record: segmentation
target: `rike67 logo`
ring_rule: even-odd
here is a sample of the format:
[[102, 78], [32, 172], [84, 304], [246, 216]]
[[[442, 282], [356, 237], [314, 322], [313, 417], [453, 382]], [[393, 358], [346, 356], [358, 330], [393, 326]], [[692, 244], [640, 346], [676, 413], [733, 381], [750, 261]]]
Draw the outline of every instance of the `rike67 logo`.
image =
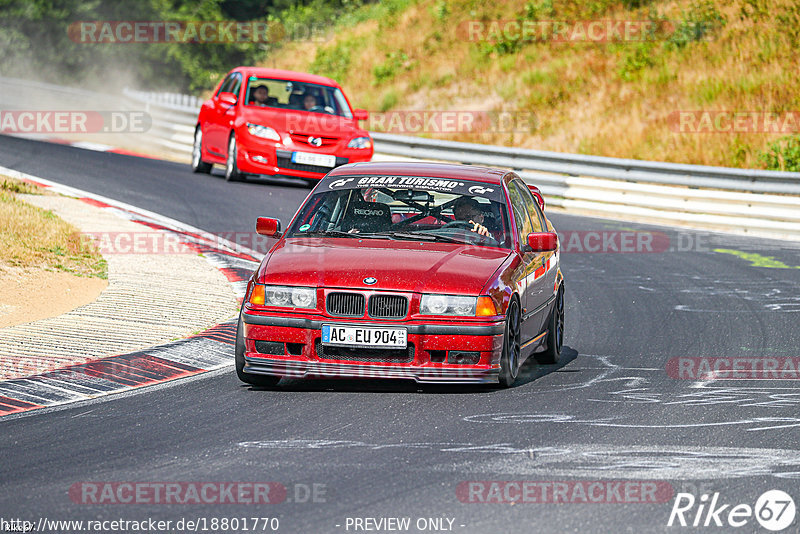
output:
[[754, 506], [745, 503], [733, 504], [722, 502], [718, 492], [711, 496], [704, 494], [698, 499], [690, 493], [677, 493], [668, 521], [667, 526], [678, 526], [707, 527], [712, 526], [737, 528], [747, 525], [754, 517], [763, 528], [772, 531], [780, 531], [786, 529], [794, 522], [796, 511], [795, 504], [791, 496], [780, 490], [769, 490], [762, 494], [756, 501]]

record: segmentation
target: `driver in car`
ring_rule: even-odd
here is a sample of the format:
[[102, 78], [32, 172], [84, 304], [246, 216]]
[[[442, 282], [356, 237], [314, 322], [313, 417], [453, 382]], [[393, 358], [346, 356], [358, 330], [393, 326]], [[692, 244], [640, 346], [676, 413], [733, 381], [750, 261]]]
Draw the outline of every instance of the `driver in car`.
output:
[[259, 85], [253, 89], [252, 96], [253, 94], [253, 104], [259, 106], [268, 106], [270, 102], [269, 92], [267, 86], [263, 85]]
[[484, 215], [477, 200], [465, 196], [458, 199], [455, 203], [453, 208], [453, 212], [457, 220], [467, 222], [473, 225], [472, 231], [482, 236], [491, 237], [490, 233], [487, 227], [482, 224], [484, 221]]

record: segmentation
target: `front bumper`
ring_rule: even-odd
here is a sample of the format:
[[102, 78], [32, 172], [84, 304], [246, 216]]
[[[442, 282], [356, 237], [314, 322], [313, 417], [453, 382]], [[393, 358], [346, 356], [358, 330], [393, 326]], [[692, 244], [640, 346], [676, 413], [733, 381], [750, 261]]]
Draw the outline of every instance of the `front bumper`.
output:
[[[322, 324], [365, 324], [358, 321], [348, 321], [337, 318], [326, 319], [252, 314], [245, 311], [242, 315], [245, 341], [245, 359], [244, 372], [249, 373], [294, 378], [372, 378], [409, 379], [421, 383], [497, 383], [504, 327], [503, 323], [473, 324], [447, 324], [374, 322], [368, 326], [401, 326], [407, 329], [409, 345], [414, 347], [413, 360], [402, 362], [393, 362], [362, 360], [358, 361], [320, 356], [317, 351], [320, 341]], [[448, 350], [475, 351], [481, 354], [480, 360], [476, 365], [449, 364], [444, 357], [434, 362], [433, 354], [445, 355]], [[263, 354], [256, 351], [255, 341], [286, 343], [286, 354]], [[303, 348], [291, 355], [288, 348], [290, 344]], [[375, 349], [364, 349], [374, 353]]]

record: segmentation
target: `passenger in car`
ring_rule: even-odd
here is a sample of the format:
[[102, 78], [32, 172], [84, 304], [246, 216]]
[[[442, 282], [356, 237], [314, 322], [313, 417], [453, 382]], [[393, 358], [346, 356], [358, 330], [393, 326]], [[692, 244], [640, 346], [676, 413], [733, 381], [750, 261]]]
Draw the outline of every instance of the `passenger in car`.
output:
[[317, 106], [317, 98], [312, 94], [308, 93], [304, 96], [303, 105], [304, 110], [309, 111], [313, 108]]

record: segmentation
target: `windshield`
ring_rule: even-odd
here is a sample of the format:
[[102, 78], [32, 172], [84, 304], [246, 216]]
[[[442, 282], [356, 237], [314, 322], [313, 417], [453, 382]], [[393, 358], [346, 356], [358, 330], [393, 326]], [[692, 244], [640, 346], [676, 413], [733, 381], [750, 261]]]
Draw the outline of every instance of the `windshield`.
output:
[[251, 76], [248, 81], [245, 102], [247, 106], [277, 108], [340, 116], [347, 118], [352, 118], [352, 113], [343, 94], [338, 88], [316, 84], [285, 80], [262, 78]]
[[[483, 187], [480, 182], [461, 181], [452, 183], [461, 185], [450, 190], [436, 186], [447, 180], [402, 177], [403, 180], [418, 180], [423, 183], [434, 184], [434, 187], [410, 187], [374, 184], [378, 181], [388, 180], [392, 177], [361, 177], [340, 179], [329, 183], [332, 188], [338, 183], [347, 182], [341, 189], [325, 190], [315, 194], [308, 200], [287, 232], [286, 237], [328, 236], [451, 242], [505, 248], [510, 248], [511, 242], [506, 207], [499, 186]], [[470, 191], [483, 193], [470, 195]]]

